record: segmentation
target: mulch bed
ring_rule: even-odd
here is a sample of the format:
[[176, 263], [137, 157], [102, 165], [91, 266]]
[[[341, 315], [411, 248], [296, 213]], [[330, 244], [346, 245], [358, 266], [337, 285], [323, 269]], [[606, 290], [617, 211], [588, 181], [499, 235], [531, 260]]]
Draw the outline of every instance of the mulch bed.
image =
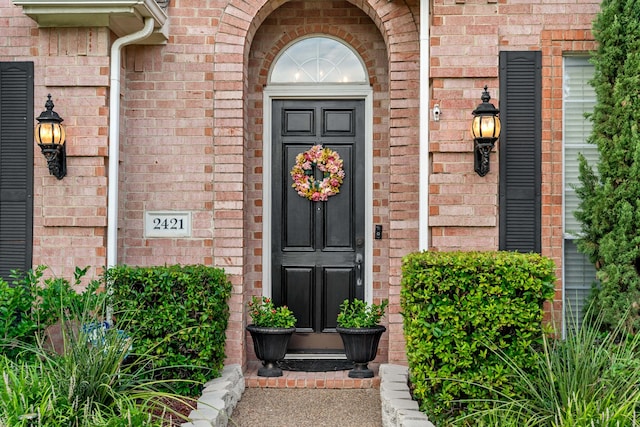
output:
[[[176, 412], [166, 411], [163, 416], [164, 420], [163, 426], [167, 427], [178, 427], [187, 420], [184, 420], [196, 406], [197, 398], [182, 398], [183, 402], [173, 399], [167, 398], [162, 401], [162, 405]], [[161, 409], [157, 411], [157, 415], [163, 414]], [[175, 413], [185, 416], [183, 417], [177, 416]]]

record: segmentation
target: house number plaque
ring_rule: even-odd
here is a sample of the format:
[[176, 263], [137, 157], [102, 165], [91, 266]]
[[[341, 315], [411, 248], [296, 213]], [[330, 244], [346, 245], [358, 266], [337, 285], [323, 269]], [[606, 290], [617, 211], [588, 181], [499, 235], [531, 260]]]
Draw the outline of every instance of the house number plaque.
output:
[[145, 237], [191, 237], [191, 212], [170, 212], [166, 211], [164, 212], [145, 212]]

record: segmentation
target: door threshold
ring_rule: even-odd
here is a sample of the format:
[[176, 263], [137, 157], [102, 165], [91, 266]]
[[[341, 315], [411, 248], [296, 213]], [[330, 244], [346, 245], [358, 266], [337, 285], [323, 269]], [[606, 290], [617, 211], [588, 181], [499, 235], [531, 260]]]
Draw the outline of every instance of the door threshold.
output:
[[346, 360], [346, 355], [343, 353], [287, 353], [283, 359], [302, 360]]

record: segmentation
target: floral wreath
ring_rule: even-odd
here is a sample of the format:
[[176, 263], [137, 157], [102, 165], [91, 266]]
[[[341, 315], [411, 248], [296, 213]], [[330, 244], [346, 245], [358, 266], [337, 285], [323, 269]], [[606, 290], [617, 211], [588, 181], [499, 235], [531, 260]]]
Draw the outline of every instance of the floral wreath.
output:
[[[308, 150], [296, 156], [296, 163], [292, 168], [290, 173], [294, 182], [292, 186], [300, 196], [313, 201], [326, 201], [328, 197], [339, 193], [339, 188], [345, 177], [345, 173], [343, 167], [343, 161], [337, 152], [319, 145], [315, 145]], [[323, 172], [323, 180], [316, 180], [314, 176], [315, 168]]]

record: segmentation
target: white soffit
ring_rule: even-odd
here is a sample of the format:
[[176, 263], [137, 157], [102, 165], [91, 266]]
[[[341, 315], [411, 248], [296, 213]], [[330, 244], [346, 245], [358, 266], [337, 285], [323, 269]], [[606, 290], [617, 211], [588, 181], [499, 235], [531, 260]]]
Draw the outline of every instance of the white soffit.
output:
[[168, 38], [166, 30], [167, 14], [158, 4], [155, 0], [12, 0], [14, 5], [22, 7], [25, 14], [37, 22], [39, 27], [108, 27], [119, 37], [141, 30], [144, 26], [144, 18], [154, 18], [154, 33], [143, 44], [165, 44]]

